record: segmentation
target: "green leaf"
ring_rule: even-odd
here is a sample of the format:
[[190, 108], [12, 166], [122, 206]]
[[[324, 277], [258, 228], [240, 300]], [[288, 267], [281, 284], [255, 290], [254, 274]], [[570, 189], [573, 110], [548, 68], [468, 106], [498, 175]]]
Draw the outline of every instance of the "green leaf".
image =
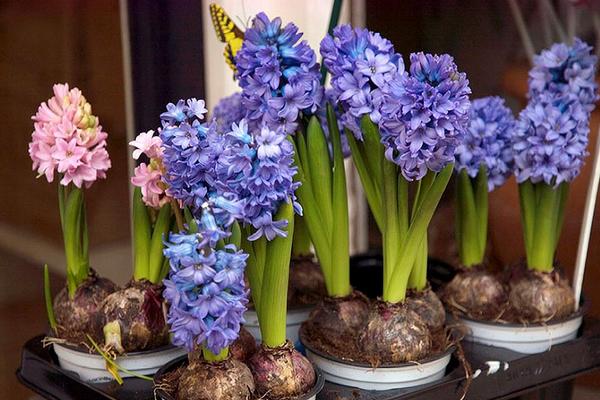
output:
[[333, 225], [332, 232], [336, 233], [332, 235], [331, 260], [331, 290], [328, 294], [334, 297], [341, 297], [349, 295], [352, 290], [350, 283], [349, 252], [349, 228], [348, 201], [344, 160], [340, 135], [334, 111], [331, 105], [327, 103], [327, 116], [328, 128], [331, 136], [333, 152], [333, 192], [332, 196], [333, 214]]
[[303, 209], [303, 218], [306, 224], [312, 242], [314, 246], [316, 255], [319, 260], [324, 276], [327, 289], [329, 291], [331, 287], [331, 240], [332, 235], [331, 232], [332, 227], [323, 224], [323, 219], [320, 208], [316, 202], [310, 181], [310, 176], [305, 174], [303, 169], [299, 160], [299, 144], [292, 142], [295, 147], [295, 152], [294, 157], [298, 170], [293, 180], [302, 183], [296, 190], [296, 194]]
[[447, 185], [452, 173], [453, 168], [453, 164], [448, 164], [437, 176], [424, 196], [423, 201], [407, 234], [407, 238], [400, 248], [399, 253], [399, 262], [395, 267], [389, 283], [384, 287], [383, 300], [394, 303], [404, 300], [406, 293], [406, 286], [413, 265], [414, 265], [421, 242], [426, 235], [428, 226]]
[[397, 189], [398, 172], [395, 164], [385, 159], [382, 166], [383, 174], [383, 179], [384, 219], [383, 244], [383, 262], [384, 288], [388, 284], [398, 260], [398, 254], [401, 232], [399, 223]]
[[65, 222], [64, 233], [65, 251], [67, 267], [67, 284], [70, 296], [72, 299], [77, 288], [87, 276], [87, 271], [81, 271], [81, 215], [81, 209], [83, 201], [83, 197], [81, 189], [77, 188], [73, 188], [70, 192], [65, 203], [65, 211], [64, 218]]
[[367, 164], [366, 157], [361, 150], [364, 144], [358, 143], [354, 137], [352, 132], [346, 129], [345, 132], [352, 155], [352, 159], [360, 178], [369, 207], [380, 231], [383, 232], [384, 225], [382, 196], [374, 182], [368, 167]]
[[54, 312], [53, 305], [51, 290], [49, 270], [47, 264], [45, 264], [43, 273], [44, 275], [44, 293], [45, 303], [47, 314], [49, 324], [51, 329], [55, 332], [57, 328], [57, 324]]
[[569, 186], [570, 186], [568, 182], [564, 182], [559, 185], [560, 196], [558, 206], [558, 210], [556, 214], [556, 222], [555, 243], [554, 247], [557, 248], [559, 242], [562, 229], [564, 222], [564, 213], [566, 205], [568, 198], [569, 190]]
[[293, 242], [292, 249], [292, 257], [300, 257], [311, 256], [311, 245], [312, 245], [309, 232], [303, 217], [299, 215], [295, 215], [295, 229]]
[[264, 269], [262, 288], [260, 311], [258, 315], [263, 344], [272, 348], [283, 345], [286, 340], [286, 328], [287, 298], [289, 271], [289, 266], [294, 227], [294, 213], [292, 203], [282, 203], [275, 219], [277, 221], [288, 220], [287, 237], [278, 236], [268, 243], [266, 262]]
[[460, 202], [461, 216], [461, 220], [460, 225], [462, 229], [459, 253], [462, 264], [468, 266], [479, 264], [482, 260], [478, 259], [480, 246], [479, 241], [477, 219], [478, 214], [475, 203], [475, 197], [473, 193], [473, 188], [470, 178], [464, 168], [457, 175], [458, 202]]
[[241, 230], [238, 222], [236, 221], [235, 220], [231, 227], [231, 235], [228, 239], [228, 243], [234, 245], [238, 250], [241, 246]]
[[376, 189], [381, 194], [383, 190], [382, 163], [384, 159], [384, 148], [381, 142], [379, 131], [377, 126], [373, 123], [368, 115], [362, 117], [360, 122], [363, 135], [364, 145], [364, 152], [366, 156], [367, 165], [370, 173], [373, 178], [373, 182]]
[[539, 202], [535, 211], [535, 228], [531, 252], [529, 267], [539, 271], [549, 272], [553, 269], [554, 256], [556, 244], [556, 229], [558, 209], [560, 204], [561, 191], [543, 183], [536, 184], [536, 189], [539, 193]]
[[476, 220], [477, 230], [477, 236], [479, 245], [478, 258], [478, 264], [484, 261], [487, 243], [488, 225], [488, 186], [487, 171], [486, 167], [482, 165], [479, 171], [474, 184], [475, 199], [475, 203], [477, 214]]
[[310, 120], [307, 131], [306, 139], [308, 155], [309, 155], [308, 162], [310, 174], [310, 182], [314, 196], [323, 218], [322, 223], [328, 226], [333, 226], [332, 193], [332, 173], [329, 152], [327, 142], [323, 131], [319, 122], [314, 115]]
[[149, 268], [150, 258], [151, 234], [151, 223], [148, 211], [143, 201], [140, 187], [135, 187], [133, 195], [133, 227], [134, 269], [134, 279], [139, 280], [145, 278], [150, 280], [150, 272]]
[[185, 206], [184, 209], [184, 217], [188, 226], [188, 232], [191, 233], [197, 233], [198, 231], [198, 225], [196, 220], [187, 206]]
[[161, 207], [153, 229], [149, 250], [148, 269], [148, 274], [147, 279], [156, 284], [160, 283], [160, 276], [163, 264], [164, 257], [163, 252], [165, 236], [169, 231], [172, 220], [172, 216], [170, 204], [167, 203]]
[[535, 228], [535, 218], [536, 196], [534, 187], [531, 181], [527, 180], [519, 184], [519, 193], [521, 217], [525, 247], [527, 257], [528, 265], [530, 264], [530, 256], [532, 253], [533, 240]]

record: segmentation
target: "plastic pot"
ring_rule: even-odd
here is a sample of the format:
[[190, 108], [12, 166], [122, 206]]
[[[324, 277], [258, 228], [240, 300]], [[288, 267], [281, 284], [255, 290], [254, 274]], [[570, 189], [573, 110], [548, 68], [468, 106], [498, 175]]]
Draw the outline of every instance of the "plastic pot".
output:
[[[304, 307], [302, 308], [287, 310], [286, 323], [286, 338], [296, 345], [299, 341], [299, 330], [302, 323], [307, 320], [314, 307]], [[257, 313], [253, 310], [247, 310], [244, 314], [245, 323], [244, 326], [252, 335], [257, 341], [261, 341], [261, 336]]]
[[[286, 400], [315, 400], [319, 392], [323, 389], [324, 383], [324, 377], [320, 370], [313, 364], [314, 370], [315, 368], [316, 378], [315, 384], [312, 389], [303, 395], [291, 398], [286, 398]], [[154, 381], [155, 383], [160, 380], [161, 376], [174, 370], [179, 367], [187, 364], [188, 360], [187, 356], [182, 356], [166, 364], [158, 370], [154, 377]], [[156, 387], [154, 392], [156, 399], [165, 400], [177, 400], [174, 396], [166, 392], [163, 388]]]
[[436, 381], [444, 377], [446, 369], [450, 361], [454, 350], [454, 346], [442, 353], [422, 360], [417, 363], [404, 363], [391, 366], [386, 366], [374, 368], [371, 364], [349, 362], [321, 352], [304, 344], [307, 356], [322, 372], [326, 381], [342, 385], [368, 390], [378, 391], [412, 387]]
[[581, 309], [570, 317], [562, 321], [552, 323], [523, 325], [519, 324], [505, 324], [493, 322], [474, 320], [463, 316], [457, 319], [469, 330], [464, 340], [507, 349], [517, 352], [527, 354], [535, 354], [547, 351], [554, 345], [566, 342], [576, 338], [579, 329], [583, 320], [583, 310]]
[[[76, 373], [82, 381], [93, 383], [105, 382], [114, 380], [113, 376], [106, 370], [106, 361], [99, 354], [92, 354], [85, 350], [69, 345], [53, 343], [53, 349], [57, 356], [60, 367], [65, 370]], [[170, 345], [166, 345], [156, 349], [138, 352], [132, 352], [116, 358], [115, 362], [124, 369], [143, 375], [151, 375], [155, 373], [165, 364], [187, 353], [184, 349]], [[119, 370], [119, 374], [124, 378], [132, 376]]]

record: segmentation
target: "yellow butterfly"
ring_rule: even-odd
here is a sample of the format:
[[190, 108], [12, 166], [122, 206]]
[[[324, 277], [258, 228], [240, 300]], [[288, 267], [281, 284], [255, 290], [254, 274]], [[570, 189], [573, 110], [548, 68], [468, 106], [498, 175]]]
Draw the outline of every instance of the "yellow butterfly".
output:
[[235, 73], [236, 69], [234, 58], [238, 51], [241, 49], [244, 37], [244, 32], [238, 28], [222, 7], [212, 2], [209, 7], [212, 20], [218, 39], [225, 44], [224, 54], [226, 62]]

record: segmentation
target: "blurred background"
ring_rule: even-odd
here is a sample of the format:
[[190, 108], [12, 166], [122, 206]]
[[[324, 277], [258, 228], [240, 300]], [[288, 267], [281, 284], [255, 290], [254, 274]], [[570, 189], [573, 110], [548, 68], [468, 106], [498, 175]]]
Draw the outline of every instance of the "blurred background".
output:
[[[5, 125], [0, 135], [0, 355], [0, 398], [27, 399], [34, 395], [18, 383], [14, 375], [19, 361], [19, 348], [28, 338], [47, 329], [42, 293], [42, 264], [50, 264], [54, 294], [63, 286], [64, 262], [55, 185], [35, 177], [27, 151], [33, 116], [40, 102], [50, 98], [52, 84], [67, 82], [81, 89], [109, 135], [108, 148], [113, 163], [106, 180], [97, 182], [86, 195], [90, 230], [92, 267], [121, 285], [129, 278], [131, 267], [128, 184], [132, 163], [127, 143], [138, 132], [156, 128], [164, 104], [188, 97], [206, 98], [209, 110], [219, 98], [234, 91], [236, 85], [222, 57], [222, 47], [211, 28], [207, 0], [101, 0], [42, 0], [18, 1], [0, 0], [0, 116]], [[500, 95], [506, 97], [516, 114], [526, 102], [528, 62], [506, 0], [383, 0], [379, 1], [345, 0], [341, 21], [364, 25], [390, 39], [404, 56], [414, 51], [450, 53], [469, 78], [474, 96]], [[315, 49], [326, 31], [332, 0], [277, 1], [217, 0], [243, 26], [259, 9], [296, 23]], [[493, 257], [505, 265], [523, 256], [517, 192], [514, 180], [491, 194], [490, 231]], [[572, 273], [591, 162], [573, 185], [557, 259], [568, 273]], [[450, 262], [454, 261], [452, 183], [431, 227], [432, 255]], [[380, 240], [373, 225], [364, 223], [369, 218], [355, 177], [350, 179], [352, 225], [366, 228], [354, 230], [352, 246], [355, 253], [379, 246]], [[594, 24], [586, 1], [574, 2], [550, 1], [561, 19], [568, 22], [580, 37], [595, 45]], [[600, 317], [600, 223], [593, 227], [584, 288], [585, 296], [592, 301], [591, 316]], [[549, 29], [547, 12], [537, 0], [518, 0], [537, 52], [556, 39]], [[600, 386], [600, 374], [579, 380], [575, 399], [600, 398], [591, 388]], [[590, 149], [594, 146], [600, 120], [598, 110], [592, 120]]]

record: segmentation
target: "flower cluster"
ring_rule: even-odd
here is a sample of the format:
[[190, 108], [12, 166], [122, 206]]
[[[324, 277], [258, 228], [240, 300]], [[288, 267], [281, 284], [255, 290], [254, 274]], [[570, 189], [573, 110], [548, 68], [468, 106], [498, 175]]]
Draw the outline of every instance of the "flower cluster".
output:
[[216, 241], [224, 237], [224, 231], [215, 230], [216, 222], [207, 209], [200, 220], [200, 232], [196, 234], [171, 234], [164, 250], [165, 256], [169, 259], [170, 267], [169, 278], [164, 281], [165, 287], [163, 294], [169, 305], [168, 322], [171, 327], [173, 344], [186, 347], [188, 351], [192, 351], [196, 345], [205, 345], [213, 354], [218, 354], [237, 338], [246, 308], [248, 293], [244, 283], [244, 271], [248, 255], [238, 250], [232, 245], [228, 245], [221, 249], [215, 250]]
[[551, 96], [555, 100], [561, 97], [563, 102], [576, 100], [584, 106], [588, 111], [592, 111], [598, 98], [595, 78], [597, 57], [592, 52], [593, 48], [576, 37], [572, 46], [562, 43], [555, 44], [549, 49], [544, 50], [534, 58], [534, 65], [529, 74], [529, 99]]
[[335, 104], [339, 104], [343, 108], [342, 123], [352, 131], [358, 139], [362, 140], [359, 122], [362, 116], [369, 115], [373, 123], [378, 123], [380, 119], [379, 108], [381, 104], [383, 92], [386, 88], [391, 77], [398, 73], [404, 71], [404, 65], [401, 56], [394, 52], [393, 46], [390, 41], [381, 37], [378, 33], [374, 33], [362, 28], [353, 28], [349, 25], [342, 25], [335, 28], [332, 36], [327, 35], [321, 42], [320, 51], [325, 65], [331, 74], [331, 82]]
[[143, 154], [147, 157], [149, 161], [140, 163], [134, 170], [134, 175], [131, 179], [132, 184], [141, 188], [143, 202], [148, 206], [159, 209], [165, 204], [169, 202], [170, 198], [166, 194], [166, 186], [162, 179], [164, 170], [162, 159], [163, 154], [162, 145], [162, 141], [159, 136], [155, 136], [153, 130], [141, 133], [132, 141], [128, 144], [136, 148], [133, 152], [133, 159], [138, 160]]
[[293, 201], [296, 212], [301, 213], [301, 207], [296, 201], [295, 190], [300, 184], [292, 180], [297, 170], [293, 165], [293, 147], [282, 130], [273, 131], [265, 125], [261, 130], [249, 133], [247, 121], [244, 119], [238, 124], [233, 123], [232, 130], [224, 136], [223, 151], [220, 155], [217, 164], [217, 186], [224, 197], [230, 199], [242, 209], [240, 218], [244, 223], [253, 227], [256, 231], [247, 238], [253, 241], [263, 236], [270, 240], [278, 236], [286, 236], [287, 220], [272, 220], [282, 203]]
[[573, 180], [580, 172], [586, 152], [588, 140], [590, 115], [598, 98], [595, 77], [597, 58], [591, 54], [591, 47], [576, 38], [574, 45], [556, 44], [535, 57], [535, 64], [530, 72], [529, 87], [529, 102], [526, 108], [520, 113], [518, 125], [514, 136], [513, 147], [515, 162], [515, 174], [519, 183], [529, 180], [535, 183], [544, 182], [549, 185], [555, 185]]
[[305, 41], [298, 42], [302, 35], [294, 24], [290, 23], [282, 28], [280, 18], [270, 19], [263, 13], [259, 13], [254, 19], [251, 27], [246, 30], [242, 47], [236, 56], [237, 77], [242, 90], [242, 102], [247, 111], [246, 117], [252, 130], [260, 129], [264, 123], [272, 130], [281, 129], [286, 133], [292, 133], [296, 130], [300, 113], [314, 113], [320, 104], [323, 90], [320, 81], [319, 66], [316, 62], [316, 55]]
[[218, 132], [225, 132], [231, 129], [232, 123], [239, 123], [239, 121], [245, 117], [245, 109], [242, 104], [242, 96], [240, 92], [238, 92], [226, 97], [222, 98], [214, 108], [212, 114], [212, 119], [215, 123]]
[[589, 127], [589, 113], [582, 104], [576, 101], [566, 103], [541, 101], [530, 102], [520, 114], [513, 141], [513, 149], [515, 161], [515, 172], [518, 184], [528, 180], [534, 183], [544, 182], [549, 185], [557, 185], [563, 182], [572, 181], [579, 173], [587, 153], [586, 149], [588, 141]]
[[69, 89], [68, 84], [55, 84], [53, 88], [54, 96], [40, 105], [36, 114], [32, 118], [34, 122], [34, 130], [29, 148], [29, 154], [33, 162], [33, 170], [37, 170], [39, 175], [45, 175], [48, 182], [53, 182], [55, 170], [62, 176], [60, 184], [66, 186], [72, 183], [79, 188], [91, 186], [97, 179], [104, 178], [111, 165], [106, 146], [107, 133], [103, 131], [98, 118], [92, 114], [91, 106], [78, 88]]
[[470, 121], [461, 144], [456, 149], [456, 160], [455, 169], [459, 171], [464, 169], [470, 177], [474, 178], [478, 175], [481, 165], [486, 168], [488, 183], [488, 190], [491, 191], [495, 188], [501, 186], [513, 171], [512, 140], [516, 122], [511, 110], [506, 106], [503, 99], [499, 97], [487, 97], [473, 100], [470, 117]]
[[204, 106], [204, 101], [193, 99], [185, 100], [179, 100], [177, 104], [168, 103], [167, 112], [161, 113], [162, 128], [160, 132], [160, 139], [162, 140], [164, 172], [162, 179], [167, 186], [166, 194], [181, 202], [185, 206], [189, 206], [195, 213], [199, 212], [202, 205], [207, 201], [214, 183], [214, 169], [217, 156], [219, 152], [219, 136], [216, 131], [214, 123], [204, 124], [200, 122], [207, 111]]
[[471, 91], [465, 73], [459, 73], [452, 57], [446, 54], [440, 55], [425, 54], [421, 52], [410, 54], [410, 73], [396, 73], [384, 91], [379, 126], [387, 158], [400, 166], [403, 176], [408, 180], [419, 180], [430, 170], [438, 172], [449, 163], [454, 161], [455, 150], [461, 142], [468, 123], [470, 107], [469, 95]]

